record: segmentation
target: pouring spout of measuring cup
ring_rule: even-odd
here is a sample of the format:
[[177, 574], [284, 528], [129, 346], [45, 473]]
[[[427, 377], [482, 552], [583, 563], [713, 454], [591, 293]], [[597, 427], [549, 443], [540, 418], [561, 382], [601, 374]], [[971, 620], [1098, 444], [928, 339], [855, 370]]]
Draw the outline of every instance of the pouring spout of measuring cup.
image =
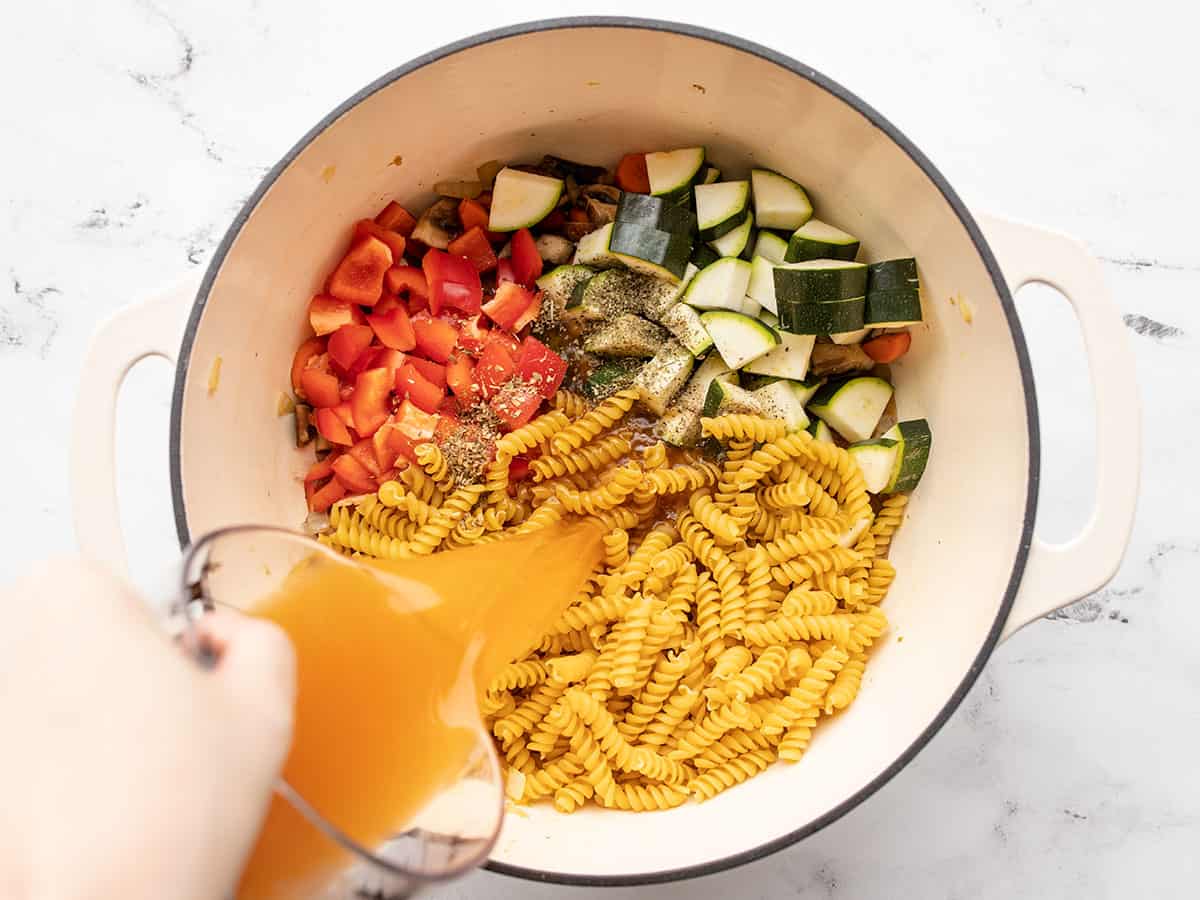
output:
[[291, 751], [237, 893], [239, 900], [310, 897], [328, 900], [407, 897], [429, 884], [459, 876], [485, 862], [499, 835], [504, 805], [503, 777], [495, 748], [477, 711], [478, 688], [469, 652], [451, 668], [451, 642], [428, 591], [338, 553], [301, 534], [270, 526], [235, 526], [202, 536], [185, 554], [182, 583], [169, 619], [186, 650], [201, 662], [212, 655], [204, 640], [203, 616], [218, 608], [273, 620], [288, 634], [296, 651], [298, 678], [295, 731]]

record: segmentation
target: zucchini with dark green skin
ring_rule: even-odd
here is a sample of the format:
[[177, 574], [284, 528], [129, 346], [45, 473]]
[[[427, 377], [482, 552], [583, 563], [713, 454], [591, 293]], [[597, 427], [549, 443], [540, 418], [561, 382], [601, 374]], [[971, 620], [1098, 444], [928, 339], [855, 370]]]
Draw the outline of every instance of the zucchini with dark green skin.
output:
[[692, 147], [668, 151], [645, 153], [647, 173], [652, 195], [656, 196], [686, 194], [687, 190], [700, 179], [706, 157], [704, 147]]
[[830, 260], [812, 260], [778, 265], [773, 269], [776, 302], [817, 303], [866, 297], [867, 270], [864, 264], [850, 261]]
[[654, 356], [640, 371], [634, 381], [633, 386], [638, 390], [641, 403], [655, 416], [662, 416], [668, 405], [685, 385], [692, 370], [694, 355], [672, 338], [666, 341]]
[[662, 198], [649, 195], [622, 191], [617, 206], [614, 220], [625, 223], [646, 225], [668, 232], [690, 234], [696, 230], [696, 218], [689, 208], [669, 203]]
[[779, 302], [780, 327], [784, 330], [795, 334], [818, 335], [828, 335], [849, 332], [862, 328], [865, 304], [865, 298], [858, 298], [829, 302]]
[[688, 234], [665, 231], [646, 225], [618, 221], [613, 224], [608, 248], [609, 252], [629, 268], [679, 283], [686, 269], [692, 252], [692, 241]]
[[789, 262], [794, 262], [819, 259], [854, 260], [860, 245], [859, 240], [848, 233], [817, 219], [810, 219], [793, 233], [788, 243], [785, 259]]
[[828, 383], [820, 388], [809, 401], [808, 408], [818, 416], [847, 441], [856, 442], [868, 440], [872, 435], [893, 393], [892, 385], [880, 377], [862, 376]]
[[804, 188], [791, 179], [771, 170], [763, 169], [754, 169], [751, 174], [754, 197], [755, 216], [760, 228], [775, 228], [794, 232], [812, 217], [812, 205]]
[[883, 491], [890, 493], [911, 491], [917, 486], [926, 467], [931, 448], [932, 440], [931, 432], [927, 419], [916, 419], [898, 423], [883, 436], [899, 442], [893, 470]]
[[867, 292], [920, 287], [916, 261], [914, 258], [897, 258], [873, 263], [868, 266], [867, 279]]
[[750, 187], [748, 181], [729, 181], [696, 186], [693, 191], [695, 199], [699, 235], [702, 240], [712, 242], [740, 226], [750, 214], [749, 205]]
[[667, 340], [667, 332], [659, 326], [634, 314], [623, 314], [600, 326], [584, 340], [584, 350], [598, 355], [621, 357], [652, 357]]
[[876, 290], [867, 294], [864, 322], [871, 327], [880, 328], [905, 327], [919, 323], [923, 318], [919, 291], [916, 287]]

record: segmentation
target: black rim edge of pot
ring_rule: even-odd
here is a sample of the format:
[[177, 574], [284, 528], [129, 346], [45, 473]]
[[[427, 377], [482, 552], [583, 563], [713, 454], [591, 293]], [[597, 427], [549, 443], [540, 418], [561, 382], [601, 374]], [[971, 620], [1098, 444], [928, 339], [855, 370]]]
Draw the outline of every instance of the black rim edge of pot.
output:
[[441, 47], [388, 72], [341, 103], [310, 130], [271, 169], [235, 217], [207, 267], [183, 335], [173, 391], [170, 424], [169, 459], [172, 498], [177, 534], [182, 547], [191, 541], [184, 508], [180, 459], [182, 400], [193, 340], [213, 283], [234, 241], [263, 196], [290, 164], [316, 137], [357, 104], [405, 75], [451, 55], [496, 41], [536, 32], [573, 28], [631, 28], [673, 33], [726, 46], [767, 60], [809, 81], [853, 107], [898, 145], [936, 186], [966, 229], [997, 290], [1014, 344], [1024, 391], [1029, 443], [1029, 472], [1023, 528], [1013, 568], [997, 617], [968, 671], [939, 713], [917, 738], [888, 766], [860, 790], [823, 815], [774, 840], [742, 852], [694, 866], [618, 876], [574, 876], [491, 861], [484, 867], [491, 871], [538, 882], [590, 887], [651, 885], [711, 875], [761, 859], [810, 836], [848, 813], [897, 775], [940, 730], [970, 690], [995, 647], [1019, 589], [1032, 539], [1040, 475], [1040, 434], [1035, 391], [1028, 351], [1013, 300], [999, 267], [973, 217], [946, 180], [925, 155], [884, 116], [847, 89], [808, 66], [753, 41], [693, 25], [632, 17], [583, 16], [530, 21], [487, 31]]

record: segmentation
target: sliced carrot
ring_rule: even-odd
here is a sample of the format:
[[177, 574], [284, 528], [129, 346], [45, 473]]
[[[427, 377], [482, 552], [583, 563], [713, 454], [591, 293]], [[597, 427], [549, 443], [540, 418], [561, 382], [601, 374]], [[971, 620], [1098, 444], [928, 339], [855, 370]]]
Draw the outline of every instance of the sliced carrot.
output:
[[862, 348], [876, 363], [892, 363], [906, 354], [911, 344], [911, 334], [907, 331], [885, 334], [862, 343]]
[[649, 193], [650, 187], [645, 157], [645, 153], [631, 153], [624, 156], [618, 165], [616, 172], [616, 179], [619, 186], [622, 190], [641, 193]]

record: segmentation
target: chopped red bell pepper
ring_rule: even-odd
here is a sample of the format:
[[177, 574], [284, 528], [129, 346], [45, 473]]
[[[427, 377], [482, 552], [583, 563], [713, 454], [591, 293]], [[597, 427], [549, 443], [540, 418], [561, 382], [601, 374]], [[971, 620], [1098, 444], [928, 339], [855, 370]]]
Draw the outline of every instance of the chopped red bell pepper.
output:
[[534, 295], [533, 301], [527, 309], [515, 323], [512, 329], [514, 333], [518, 333], [529, 324], [536, 320], [541, 311], [543, 300], [543, 292], [539, 292]]
[[395, 424], [396, 428], [415, 444], [429, 441], [433, 438], [440, 416], [422, 410], [409, 400], [405, 399], [390, 420]]
[[528, 476], [530, 469], [530, 463], [529, 459], [523, 456], [516, 456], [511, 462], [509, 468], [509, 480], [515, 482], [523, 480]]
[[516, 280], [513, 272], [513, 268], [511, 258], [506, 258], [498, 259], [497, 270], [497, 286], [507, 283], [515, 283]]
[[447, 248], [448, 252], [467, 258], [480, 273], [494, 269], [497, 263], [497, 257], [482, 228], [475, 226], [450, 242]]
[[404, 236], [394, 231], [382, 227], [370, 219], [362, 219], [357, 222], [354, 229], [352, 239], [356, 241], [368, 236], [374, 237], [386, 244], [392, 252], [393, 261], [403, 259], [406, 246], [406, 241]]
[[423, 270], [417, 267], [408, 265], [394, 265], [385, 273], [384, 284], [385, 288], [388, 293], [410, 299], [414, 297], [427, 298], [429, 293], [427, 281]]
[[567, 221], [566, 217], [559, 209], [554, 209], [537, 224], [540, 233], [560, 233], [563, 229]]
[[329, 336], [328, 351], [330, 360], [343, 371], [349, 371], [371, 343], [374, 336], [371, 327], [351, 324], [343, 326]]
[[485, 316], [481, 315], [462, 322], [459, 328], [458, 347], [472, 354], [476, 354], [482, 350], [490, 333], [490, 324]]
[[446, 367], [446, 379], [447, 385], [457, 398], [465, 405], [472, 405], [479, 397], [479, 389], [473, 377], [474, 366], [469, 356], [464, 353], [460, 353], [450, 360]]
[[403, 207], [394, 201], [390, 201], [375, 218], [375, 222], [382, 227], [399, 233], [407, 238], [415, 227], [417, 220]]
[[429, 287], [429, 309], [435, 315], [444, 307], [451, 307], [469, 313], [479, 313], [482, 299], [482, 288], [478, 271], [469, 260], [431, 247], [422, 260], [422, 265]]
[[310, 511], [320, 513], [326, 512], [334, 503], [344, 498], [347, 492], [343, 484], [336, 478], [331, 478], [325, 485], [311, 493], [308, 499], [308, 506]]
[[365, 324], [365, 318], [358, 306], [354, 303], [324, 294], [317, 294], [311, 300], [309, 306], [309, 318], [311, 327], [317, 336], [329, 334], [346, 324]]
[[537, 248], [533, 237], [528, 228], [522, 228], [513, 234], [512, 238], [511, 253], [513, 272], [516, 281], [527, 288], [533, 289], [536, 279], [542, 274], [543, 262]]
[[509, 330], [514, 330], [515, 323], [525, 314], [534, 300], [535, 294], [518, 284], [510, 282], [499, 283], [492, 300], [482, 306], [483, 312], [500, 327]]
[[393, 263], [393, 253], [386, 243], [373, 236], [368, 236], [356, 242], [338, 264], [328, 279], [328, 291], [332, 296], [355, 304], [371, 306], [379, 300], [382, 294], [384, 275]]
[[341, 401], [339, 380], [335, 375], [318, 368], [308, 368], [302, 374], [302, 386], [306, 397], [314, 408], [325, 408], [337, 406]]
[[497, 417], [509, 431], [520, 427], [530, 421], [536, 413], [544, 398], [533, 388], [518, 381], [510, 381], [492, 398], [489, 405]]
[[418, 460], [416, 456], [415, 449], [418, 443], [422, 443], [426, 441], [415, 441], [407, 435], [399, 428], [393, 425], [389, 427], [387, 440], [388, 446], [394, 453], [398, 465], [400, 459], [404, 459], [408, 463], [417, 464]]
[[439, 363], [447, 363], [458, 341], [458, 331], [448, 321], [432, 318], [426, 313], [420, 313], [412, 318], [411, 322], [414, 330], [416, 350], [425, 357]]
[[415, 336], [408, 312], [405, 308], [397, 303], [381, 313], [376, 306], [376, 311], [367, 316], [367, 321], [382, 344], [386, 347], [399, 351], [412, 351], [416, 345]]
[[343, 454], [333, 463], [334, 477], [345, 486], [347, 490], [356, 493], [372, 493], [377, 490], [377, 485], [373, 477], [360, 460], [349, 454]]
[[329, 443], [348, 446], [354, 443], [346, 424], [339, 415], [337, 406], [317, 409], [315, 415], [317, 430]]
[[490, 195], [485, 199], [485, 195], [481, 195], [478, 199], [470, 199], [464, 198], [459, 204], [459, 216], [464, 231], [468, 231], [474, 227], [480, 227], [491, 244], [501, 244], [507, 240], [508, 235], [504, 233], [487, 231], [489, 217]]
[[517, 374], [521, 381], [532, 386], [542, 398], [548, 399], [552, 397], [561, 385], [568, 368], [567, 362], [560, 356], [534, 337], [528, 335], [522, 344], [520, 353], [517, 360]]
[[442, 388], [446, 388], [446, 366], [414, 356], [406, 360], [412, 367], [425, 378], [435, 385]]
[[302, 373], [308, 367], [311, 360], [325, 352], [325, 339], [320, 337], [312, 337], [301, 343], [294, 355], [291, 372], [291, 382], [293, 390], [300, 399], [306, 399], [301, 382]]
[[422, 410], [428, 413], [436, 413], [445, 396], [445, 388], [439, 387], [427, 379], [411, 364], [406, 364], [397, 371], [395, 377], [395, 387], [397, 394], [405, 397]]
[[373, 362], [372, 368], [385, 368], [394, 371], [398, 369], [408, 361], [408, 357], [404, 352], [386, 347], [377, 349]]
[[347, 454], [353, 457], [373, 476], [377, 476], [383, 471], [375, 454], [373, 443], [373, 438], [363, 438], [350, 447]]
[[356, 378], [354, 391], [351, 397], [351, 407], [356, 431], [363, 437], [370, 437], [387, 420], [390, 412], [389, 395], [393, 387], [393, 372], [384, 368], [374, 368], [361, 373]]
[[348, 429], [352, 430], [355, 428], [352, 410], [349, 399], [353, 394], [353, 385], [342, 385], [341, 392], [343, 399], [341, 403], [331, 409]]
[[336, 457], [331, 454], [324, 459], [316, 462], [311, 466], [304, 476], [304, 480], [306, 484], [321, 480], [332, 475], [333, 471], [332, 467], [332, 463]]
[[516, 371], [516, 365], [510, 352], [502, 341], [490, 341], [485, 347], [475, 368], [475, 378], [482, 390], [485, 398], [490, 397], [512, 378]]
[[498, 343], [503, 346], [510, 356], [515, 360], [521, 349], [521, 343], [509, 333], [499, 329], [493, 329], [489, 334], [485, 344]]
[[389, 422], [379, 428], [371, 438], [372, 446], [377, 465], [381, 472], [391, 468], [395, 465], [399, 452], [391, 445], [390, 434], [396, 427]]

